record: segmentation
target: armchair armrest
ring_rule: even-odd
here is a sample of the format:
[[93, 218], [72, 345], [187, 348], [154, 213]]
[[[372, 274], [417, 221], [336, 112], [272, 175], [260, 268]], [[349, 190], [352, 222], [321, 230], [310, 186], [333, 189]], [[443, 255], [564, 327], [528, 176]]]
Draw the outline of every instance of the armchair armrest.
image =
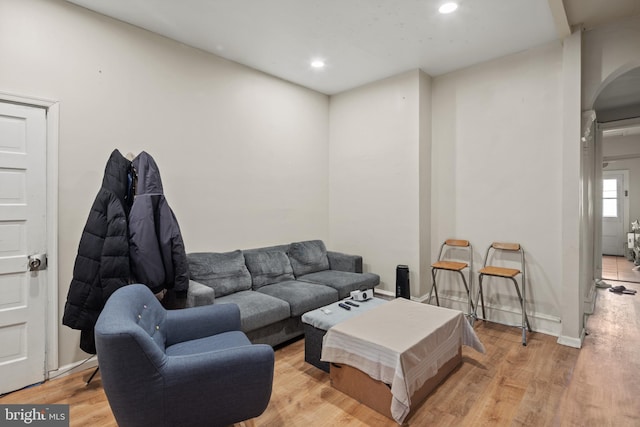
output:
[[168, 310], [165, 324], [166, 342], [167, 346], [186, 341], [206, 337], [224, 332], [233, 331], [239, 331], [241, 326], [239, 307], [235, 304], [219, 304], [188, 308], [180, 310]]
[[187, 402], [190, 408], [199, 407], [216, 408], [212, 412], [217, 414], [215, 425], [228, 425], [239, 419], [257, 417], [265, 410], [271, 397], [274, 369], [274, 351], [269, 345], [257, 344], [192, 355], [169, 357], [163, 369], [166, 387], [165, 395], [175, 398], [172, 412], [177, 417], [175, 425], [202, 425], [201, 411], [181, 410], [179, 402]]
[[327, 256], [329, 260], [329, 264], [331, 269], [341, 271], [357, 273], [362, 273], [363, 269], [362, 262], [362, 257], [358, 255], [351, 255], [338, 252], [331, 251], [327, 251]]
[[215, 292], [212, 288], [198, 282], [189, 279], [189, 286], [187, 292], [187, 296], [186, 307], [195, 307], [199, 306], [210, 305], [214, 303], [215, 297]]

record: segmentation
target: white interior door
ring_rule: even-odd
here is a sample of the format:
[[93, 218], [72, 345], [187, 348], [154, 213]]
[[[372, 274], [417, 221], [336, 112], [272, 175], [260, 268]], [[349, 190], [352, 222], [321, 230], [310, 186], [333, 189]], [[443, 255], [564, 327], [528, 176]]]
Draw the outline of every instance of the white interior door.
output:
[[625, 220], [624, 209], [625, 189], [624, 175], [623, 171], [603, 171], [602, 234], [602, 251], [603, 255], [624, 256], [627, 244], [625, 230]]
[[45, 313], [47, 297], [46, 292], [46, 254], [46, 112], [44, 108], [40, 108], [0, 102], [0, 344], [0, 393], [11, 391], [43, 380], [45, 376]]

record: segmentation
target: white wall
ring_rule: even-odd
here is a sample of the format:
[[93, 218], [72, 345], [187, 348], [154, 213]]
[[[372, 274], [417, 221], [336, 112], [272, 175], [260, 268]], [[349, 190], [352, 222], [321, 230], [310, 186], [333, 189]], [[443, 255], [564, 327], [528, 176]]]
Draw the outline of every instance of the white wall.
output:
[[[562, 287], [562, 243], [561, 239], [562, 183], [562, 47], [560, 43], [551, 43], [535, 49], [495, 60], [442, 76], [434, 78], [432, 105], [432, 253], [436, 256], [440, 242], [451, 237], [471, 240], [475, 250], [474, 273], [481, 267], [485, 249], [493, 241], [511, 241], [521, 243], [526, 251], [527, 267], [527, 297], [530, 302], [529, 311], [533, 329], [558, 335], [560, 331], [560, 302]], [[515, 293], [507, 283], [489, 294], [485, 303], [492, 307], [491, 318], [513, 324], [519, 324], [520, 307]], [[510, 296], [497, 298], [498, 294]]]
[[[125, 153], [146, 150], [158, 161], [168, 199], [180, 222], [188, 250], [226, 250], [323, 237], [331, 249], [364, 255], [365, 270], [382, 274], [382, 289], [394, 292], [396, 264], [410, 264], [413, 296], [422, 299], [429, 291], [428, 267], [442, 240], [449, 237], [470, 238], [475, 248], [475, 271], [480, 266], [485, 247], [493, 240], [520, 240], [528, 254], [529, 290], [535, 329], [557, 335], [559, 328], [563, 251], [562, 235], [563, 195], [562, 124], [562, 47], [557, 42], [436, 78], [414, 71], [328, 98], [327, 97], [58, 0], [3, 0], [0, 4], [0, 92], [60, 101], [59, 184], [59, 308], [62, 313], [79, 238], [91, 203], [99, 187], [106, 158], [115, 147]], [[583, 109], [589, 109], [602, 87], [618, 75], [640, 64], [640, 17], [584, 33]], [[76, 332], [61, 326], [59, 343], [61, 366], [82, 358]], [[512, 294], [510, 299], [489, 301], [497, 308], [496, 319], [518, 323], [516, 303]]]
[[429, 146], [430, 78], [420, 71], [412, 71], [333, 96], [330, 101], [330, 199], [329, 216], [330, 240], [335, 246], [363, 255], [366, 271], [373, 271], [381, 276], [380, 289], [395, 293], [395, 269], [398, 264], [409, 265], [412, 296], [424, 296], [426, 289], [420, 278], [421, 262], [429, 262], [428, 248], [421, 248], [421, 220], [428, 217], [428, 203], [421, 199], [421, 185], [428, 181], [428, 172], [421, 176], [421, 164], [420, 159], [428, 157]]
[[583, 39], [583, 66], [582, 102], [583, 111], [592, 109], [597, 96], [606, 85], [620, 75], [632, 69], [640, 66], [640, 15], [632, 18], [585, 32]]
[[[425, 296], [431, 288], [431, 270], [430, 266], [433, 262], [431, 250], [431, 191], [432, 171], [431, 167], [432, 145], [432, 78], [425, 73], [420, 73], [419, 88], [420, 101], [419, 106], [419, 215], [420, 240], [419, 244], [420, 250], [420, 283], [416, 295]], [[436, 252], [433, 256], [437, 256]]]
[[589, 214], [580, 208], [584, 206], [582, 186], [587, 180], [584, 151], [582, 142], [581, 113], [580, 108], [581, 94], [582, 34], [578, 29], [562, 41], [561, 93], [562, 107], [562, 120], [561, 143], [562, 148], [561, 215], [561, 299], [560, 310], [562, 319], [559, 343], [580, 348], [585, 335], [584, 302], [589, 289], [594, 289], [591, 271], [586, 271], [593, 258], [587, 254], [593, 241], [592, 237], [583, 233], [584, 226], [589, 220]]
[[582, 114], [581, 156], [580, 205], [580, 258], [581, 262], [580, 269], [582, 299], [584, 300], [584, 313], [593, 314], [595, 307], [596, 295], [595, 279], [600, 279], [602, 270], [602, 259], [601, 254], [596, 255], [595, 247], [601, 244], [601, 236], [596, 236], [595, 231], [596, 225], [601, 226], [601, 205], [595, 202], [601, 198], [601, 167], [600, 163], [601, 155], [600, 149], [602, 144], [595, 144], [596, 132], [595, 114], [592, 110]]
[[[180, 223], [187, 251], [236, 249], [314, 238], [328, 239], [328, 97], [255, 71], [61, 1], [3, 0], [0, 5], [0, 92], [60, 101], [59, 178], [59, 308], [62, 315], [80, 235], [91, 205], [100, 186], [107, 157], [115, 147], [124, 153], [145, 150], [155, 158], [161, 170], [165, 193]], [[60, 325], [59, 361], [62, 366], [87, 356], [78, 349], [79, 333]], [[332, 244], [331, 249], [346, 249]]]

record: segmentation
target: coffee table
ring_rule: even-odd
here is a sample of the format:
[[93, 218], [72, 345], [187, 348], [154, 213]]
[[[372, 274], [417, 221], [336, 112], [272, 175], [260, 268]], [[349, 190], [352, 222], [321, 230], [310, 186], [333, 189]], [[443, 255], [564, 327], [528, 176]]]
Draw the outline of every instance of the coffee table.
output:
[[303, 323], [305, 338], [305, 361], [328, 373], [329, 373], [329, 363], [320, 361], [322, 346], [322, 342], [327, 330], [339, 323], [359, 315], [388, 301], [380, 298], [374, 298], [364, 301], [353, 301], [359, 307], [351, 307], [351, 310], [346, 310], [337, 305], [344, 302], [344, 300], [304, 313], [301, 319]]
[[330, 375], [333, 386], [401, 424], [415, 407], [454, 369], [461, 363], [461, 345], [467, 345], [484, 354], [484, 347], [461, 311], [429, 305], [399, 298], [371, 309], [359, 315], [341, 322], [328, 329], [322, 348], [321, 361], [330, 362]]

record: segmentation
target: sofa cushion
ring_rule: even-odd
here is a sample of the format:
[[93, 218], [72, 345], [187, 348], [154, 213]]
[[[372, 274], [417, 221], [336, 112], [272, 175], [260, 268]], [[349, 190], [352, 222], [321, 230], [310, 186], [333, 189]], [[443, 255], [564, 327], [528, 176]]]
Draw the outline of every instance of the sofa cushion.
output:
[[258, 292], [273, 296], [288, 302], [291, 310], [291, 317], [300, 316], [306, 312], [323, 306], [338, 301], [338, 292], [333, 288], [322, 285], [312, 283], [296, 281], [289, 281], [281, 282], [261, 287]]
[[327, 270], [330, 268], [325, 245], [321, 240], [312, 240], [314, 241], [297, 242], [291, 243], [288, 250], [288, 253], [295, 276], [298, 277], [307, 274]]
[[237, 251], [222, 253], [213, 253], [209, 252], [199, 253], [191, 253], [187, 255], [189, 265], [190, 279], [208, 286], [214, 289], [215, 293], [215, 297], [221, 297], [232, 293], [250, 289], [251, 287], [251, 276], [245, 265], [245, 260], [242, 251], [236, 250]]
[[338, 291], [340, 299], [346, 298], [350, 296], [350, 292], [356, 290], [372, 289], [379, 284], [380, 277], [376, 274], [370, 273], [355, 273], [332, 270], [317, 272], [298, 277], [298, 280], [325, 285], [333, 288]]
[[216, 298], [215, 304], [233, 303], [237, 305], [240, 311], [241, 323], [241, 330], [246, 333], [273, 323], [289, 318], [291, 315], [289, 304], [285, 301], [262, 293], [250, 290], [230, 294], [220, 298]]
[[253, 289], [256, 290], [263, 286], [284, 281], [295, 279], [292, 267], [288, 257], [284, 251], [253, 251], [245, 253], [245, 261], [252, 278]]

